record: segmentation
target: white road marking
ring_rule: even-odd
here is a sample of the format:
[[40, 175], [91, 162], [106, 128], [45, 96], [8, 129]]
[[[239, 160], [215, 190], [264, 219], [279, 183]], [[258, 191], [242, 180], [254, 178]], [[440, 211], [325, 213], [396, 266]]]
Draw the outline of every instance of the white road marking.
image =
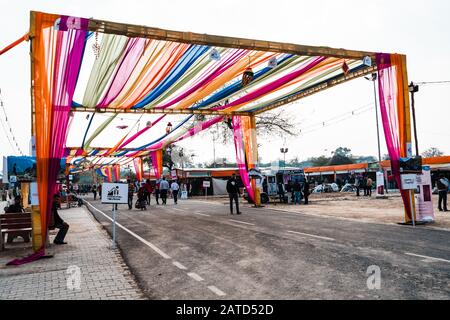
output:
[[171, 208], [172, 210], [184, 212], [184, 210], [176, 208]]
[[225, 296], [226, 294], [222, 291], [216, 287], [214, 286], [208, 286], [208, 290], [209, 289], [217, 295], [220, 296]]
[[232, 219], [230, 219], [228, 220], [233, 222], [249, 225], [253, 225], [253, 226], [256, 224], [241, 221]]
[[187, 268], [183, 265], [180, 263], [176, 261], [174, 261], [173, 264], [174, 265], [178, 268], [182, 270], [187, 270]]
[[431, 260], [440, 261], [450, 263], [450, 260], [442, 259], [443, 258], [438, 258], [427, 256], [421, 255], [405, 252], [406, 255], [415, 256], [415, 257], [419, 257]]
[[193, 214], [204, 216], [210, 217], [210, 215], [198, 212], [193, 212]]
[[319, 236], [306, 233], [304, 233], [293, 231], [288, 231], [286, 232], [291, 233], [301, 235], [313, 237], [326, 240], [331, 241], [335, 241], [335, 239], [327, 237]]
[[[170, 259], [172, 258], [154, 245], [141, 237], [128, 229], [120, 224], [116, 222], [116, 225], [140, 241], [145, 244], [165, 259]], [[86, 201], [93, 209], [102, 214], [106, 218], [112, 222], [113, 222], [113, 219], [100, 210], [94, 207], [93, 205]]]
[[200, 276], [198, 274], [194, 273], [190, 272], [192, 273], [187, 273], [187, 275], [197, 281], [203, 281], [204, 279]]

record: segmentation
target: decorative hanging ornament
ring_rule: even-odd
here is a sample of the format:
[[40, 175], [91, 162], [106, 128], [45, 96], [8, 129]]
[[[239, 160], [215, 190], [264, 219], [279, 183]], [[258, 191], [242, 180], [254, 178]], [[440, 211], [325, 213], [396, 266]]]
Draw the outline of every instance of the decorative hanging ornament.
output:
[[125, 125], [120, 125], [115, 127], [118, 127], [116, 128], [123, 130], [121, 129], [125, 129], [129, 126]]
[[252, 68], [248, 67], [244, 72], [242, 77], [242, 81], [241, 82], [243, 87], [247, 86], [253, 79], [254, 75]]
[[272, 57], [269, 61], [268, 63], [268, 67], [270, 68], [274, 68], [278, 65], [278, 61], [277, 61], [276, 57]]
[[146, 126], [147, 127], [151, 128], [152, 126], [152, 122], [151, 121], [147, 121]]
[[166, 130], [166, 134], [169, 134], [172, 130], [172, 125], [170, 121], [167, 125]]
[[210, 56], [209, 56], [211, 60], [215, 60], [216, 61], [220, 60], [220, 55], [219, 51], [215, 48], [214, 47], [210, 53]]
[[95, 42], [92, 46], [93, 51], [96, 59], [98, 59], [100, 54], [100, 46], [98, 42], [98, 32], [95, 32]]
[[349, 71], [349, 68], [345, 61], [344, 61], [342, 65], [342, 69], [345, 75], [347, 75]]

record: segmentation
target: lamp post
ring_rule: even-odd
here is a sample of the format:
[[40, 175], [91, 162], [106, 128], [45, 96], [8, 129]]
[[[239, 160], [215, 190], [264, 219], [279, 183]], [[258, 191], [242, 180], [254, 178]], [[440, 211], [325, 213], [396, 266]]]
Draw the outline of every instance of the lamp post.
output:
[[182, 169], [182, 178], [184, 181], [184, 161], [183, 159], [184, 155], [183, 148], [181, 148], [179, 152], [179, 156], [181, 161]]
[[280, 147], [280, 152], [283, 154], [284, 158], [284, 166], [283, 166], [285, 170], [286, 166], [285, 158], [287, 151], [288, 153], [288, 148], [283, 148], [285, 147], [281, 148]]
[[415, 142], [416, 152], [416, 156], [419, 156], [418, 144], [417, 131], [416, 126], [415, 107], [414, 93], [415, 93], [419, 91], [419, 86], [414, 84], [415, 83], [411, 82], [408, 88], [409, 88], [409, 92], [411, 93], [411, 102], [413, 121], [414, 132]]
[[365, 79], [373, 82], [374, 97], [375, 103], [376, 124], [377, 129], [377, 133], [378, 151], [378, 157], [379, 163], [381, 163], [381, 159], [380, 142], [379, 129], [378, 114], [378, 110], [376, 94], [376, 87], [377, 73], [372, 73], [371, 77], [365, 77]]

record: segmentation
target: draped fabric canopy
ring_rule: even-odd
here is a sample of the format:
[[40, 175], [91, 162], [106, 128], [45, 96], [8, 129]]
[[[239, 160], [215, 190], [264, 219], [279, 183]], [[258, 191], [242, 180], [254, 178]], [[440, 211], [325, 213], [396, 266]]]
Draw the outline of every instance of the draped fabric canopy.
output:
[[[221, 121], [232, 122], [238, 163], [244, 183], [252, 194], [247, 172], [257, 162], [256, 141], [250, 129], [254, 129], [254, 115], [280, 106], [350, 80], [376, 71], [384, 62], [375, 58], [375, 53], [320, 47], [312, 47], [253, 40], [186, 33], [36, 12], [32, 12], [30, 34], [32, 45], [33, 133], [36, 139], [39, 192], [44, 238], [47, 228], [51, 201], [55, 186], [58, 160], [65, 156], [75, 168], [94, 169], [111, 179], [117, 178], [120, 166], [135, 164], [136, 168], [141, 166], [139, 158], [151, 156], [155, 175], [162, 175], [162, 151], [165, 147], [194, 135]], [[407, 99], [388, 100], [394, 89], [385, 89], [387, 71], [380, 71], [380, 85], [384, 90], [380, 97], [384, 128], [393, 160], [403, 150], [410, 139], [406, 110], [410, 107]], [[404, 76], [392, 78], [398, 89], [406, 83], [406, 64], [395, 64], [395, 56], [387, 68], [400, 65]], [[123, 115], [130, 119], [126, 124]]]

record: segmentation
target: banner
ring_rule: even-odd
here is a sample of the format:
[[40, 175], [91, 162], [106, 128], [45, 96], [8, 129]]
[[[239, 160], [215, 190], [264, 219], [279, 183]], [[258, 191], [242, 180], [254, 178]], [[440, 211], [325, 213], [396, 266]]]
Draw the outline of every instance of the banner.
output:
[[433, 207], [432, 200], [432, 190], [431, 171], [429, 166], [422, 166], [422, 174], [417, 174], [417, 183], [418, 185], [415, 196], [416, 204], [416, 215], [417, 221], [424, 221], [429, 222], [435, 220]]
[[379, 171], [377, 172], [376, 173], [376, 185], [377, 189], [376, 190], [376, 196], [383, 196], [384, 194], [384, 173]]

